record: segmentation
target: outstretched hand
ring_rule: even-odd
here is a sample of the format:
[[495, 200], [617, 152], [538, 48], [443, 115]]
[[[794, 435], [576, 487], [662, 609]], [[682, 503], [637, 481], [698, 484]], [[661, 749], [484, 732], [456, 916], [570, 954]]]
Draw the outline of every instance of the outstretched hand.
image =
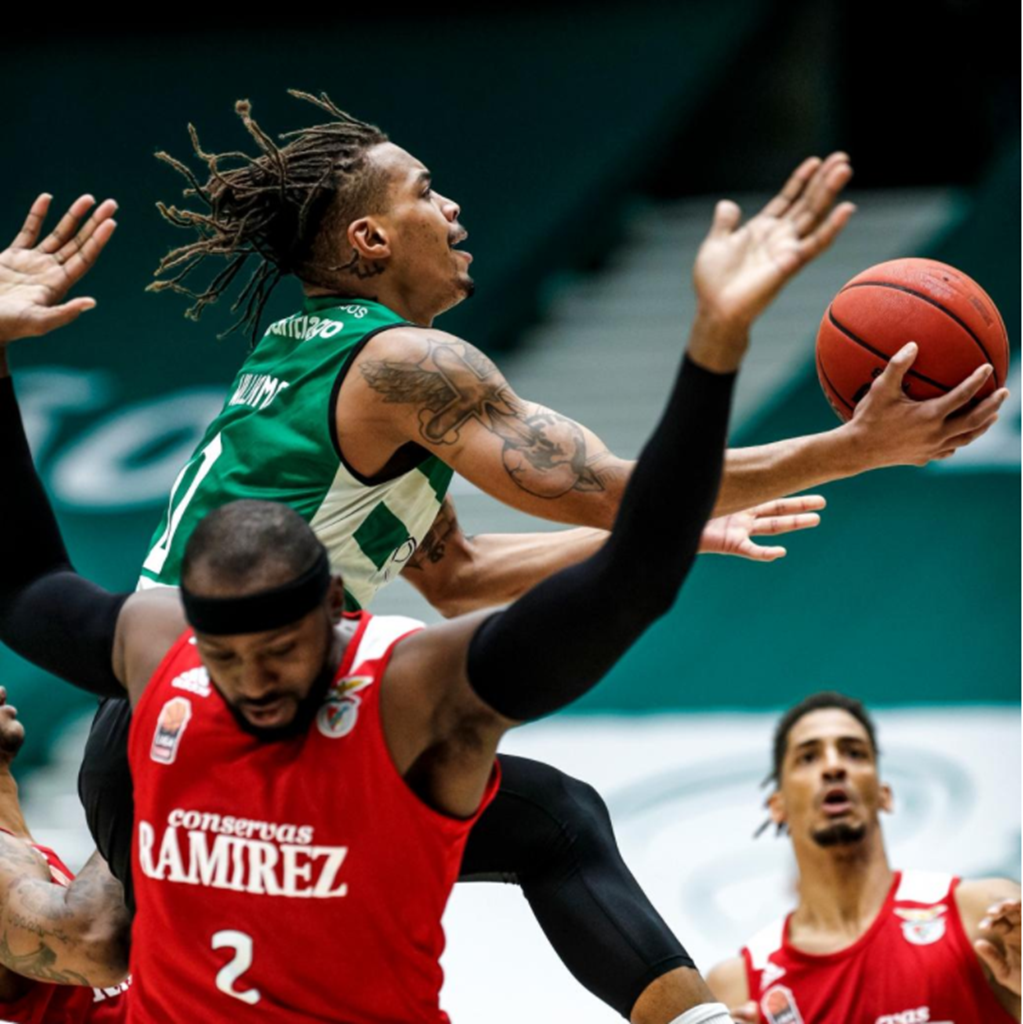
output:
[[978, 955], [990, 970], [997, 983], [1017, 995], [1021, 995], [1021, 903], [1019, 899], [1006, 899], [990, 906], [979, 926], [981, 936], [974, 944]]
[[777, 535], [815, 527], [820, 524], [820, 516], [816, 513], [827, 505], [825, 499], [817, 494], [774, 501], [746, 510], [709, 520], [702, 534], [699, 552], [732, 555], [762, 562], [769, 562], [785, 556], [786, 548], [779, 546], [759, 546], [751, 539], [755, 536]]
[[712, 227], [699, 252], [694, 269], [694, 284], [700, 309], [718, 319], [747, 326], [766, 308], [789, 278], [832, 243], [854, 212], [854, 205], [847, 202], [831, 208], [853, 174], [847, 155], [837, 151], [823, 161], [816, 157], [808, 158], [797, 168], [779, 194], [766, 205], [761, 212], [740, 227], [741, 211], [735, 203], [727, 200], [717, 203]]
[[988, 363], [980, 367], [947, 394], [923, 401], [913, 400], [904, 393], [903, 382], [918, 353], [917, 343], [910, 342], [897, 352], [857, 405], [849, 427], [858, 437], [857, 446], [862, 454], [865, 469], [899, 465], [923, 466], [933, 459], [947, 458], [985, 433], [998, 418], [998, 411], [1010, 393], [1004, 388], [999, 389], [970, 409], [970, 404], [992, 375], [993, 369]]
[[35, 200], [21, 230], [9, 247], [0, 254], [0, 346], [21, 337], [39, 336], [65, 325], [96, 305], [91, 297], [80, 297], [64, 302], [67, 292], [92, 266], [115, 230], [116, 222], [112, 219], [118, 204], [108, 199], [95, 208], [86, 222], [79, 227], [80, 220], [95, 204], [94, 197], [85, 194], [76, 200], [56, 226], [41, 242], [37, 241], [53, 197], [44, 193]]

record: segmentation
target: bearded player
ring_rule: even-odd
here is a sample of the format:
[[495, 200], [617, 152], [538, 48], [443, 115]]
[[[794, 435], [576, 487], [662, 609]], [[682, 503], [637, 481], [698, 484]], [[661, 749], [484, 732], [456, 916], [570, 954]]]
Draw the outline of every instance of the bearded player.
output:
[[756, 1024], [939, 1024], [997, 1024], [1020, 1020], [1020, 887], [1007, 879], [961, 880], [949, 874], [891, 869], [884, 848], [879, 815], [892, 810], [894, 794], [879, 776], [876, 731], [861, 702], [831, 691], [810, 696], [784, 714], [775, 731], [770, 821], [790, 836], [799, 873], [799, 901], [793, 913], [757, 933], [738, 957], [716, 966], [708, 976], [709, 985], [739, 1019]]
[[[804, 205], [800, 186], [790, 200], [797, 213], [759, 241], [739, 227], [735, 205], [720, 203], [693, 272], [700, 308], [671, 400], [634, 469], [608, 541], [594, 555], [547, 578], [503, 611], [468, 615], [426, 630], [360, 611], [339, 622], [345, 585], [331, 573], [327, 552], [298, 513], [275, 503], [238, 500], [211, 513], [192, 531], [182, 563], [182, 586], [112, 596], [74, 573], [30, 457], [6, 363], [6, 345], [0, 351], [0, 473], [7, 483], [0, 540], [0, 638], [37, 665], [106, 694], [126, 690], [135, 707], [129, 746], [137, 809], [133, 868], [138, 906], [133, 939], [130, 1021], [322, 1021], [440, 1021], [440, 919], [469, 831], [497, 790], [496, 746], [506, 729], [564, 706], [588, 690], [672, 603], [695, 555], [718, 488], [734, 376], [745, 352], [750, 325], [794, 273], [832, 241], [852, 213], [850, 206]], [[676, 972], [676, 1024], [724, 1024], [729, 1018], [693, 970]], [[660, 499], [665, 478], [688, 481], [688, 501], [671, 507]]]

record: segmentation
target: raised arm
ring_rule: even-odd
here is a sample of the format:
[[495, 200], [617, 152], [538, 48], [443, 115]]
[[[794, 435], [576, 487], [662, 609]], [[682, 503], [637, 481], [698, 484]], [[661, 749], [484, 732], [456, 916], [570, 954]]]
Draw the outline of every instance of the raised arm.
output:
[[[23, 228], [10, 247], [0, 254], [0, 476], [4, 481], [0, 515], [0, 641], [36, 665], [84, 689], [101, 695], [122, 696], [130, 632], [118, 626], [135, 622], [138, 637], [148, 634], [149, 641], [174, 627], [174, 613], [167, 596], [113, 594], [79, 576], [72, 567], [48, 499], [34, 466], [11, 379], [7, 349], [12, 340], [45, 333], [69, 322], [96, 303], [88, 297], [59, 304], [69, 289], [91, 267], [114, 231], [112, 200], [101, 204], [80, 228], [78, 222], [95, 202], [89, 195], [79, 198], [44, 241], [36, 243], [50, 202], [45, 194], [35, 201]], [[145, 650], [153, 653], [157, 646], [147, 641]], [[131, 606], [131, 617], [121, 616]]]
[[90, 269], [116, 228], [113, 217], [118, 205], [109, 199], [100, 204], [81, 228], [78, 221], [96, 204], [93, 196], [85, 195], [78, 198], [53, 230], [39, 242], [39, 236], [53, 197], [44, 192], [35, 200], [21, 230], [9, 247], [0, 254], [0, 343], [45, 334], [68, 323], [96, 305], [92, 297], [78, 297], [62, 303], [69, 289]]
[[[421, 632], [399, 645], [387, 673], [382, 697], [386, 738], [399, 768], [429, 802], [448, 813], [467, 815], [477, 807], [499, 736], [513, 724], [550, 713], [578, 698], [595, 684], [649, 626], [670, 608], [693, 560], [718, 487], [734, 376], [746, 349], [749, 325], [799, 267], [833, 239], [853, 211], [846, 205], [830, 212], [831, 201], [807, 205], [806, 190], [818, 166], [803, 165], [790, 182], [790, 205], [802, 206], [807, 215], [762, 237], [738, 226], [739, 210], [731, 203], [719, 203], [712, 228], [698, 255], [694, 276], [700, 309], [680, 372], [663, 417], [637, 463], [608, 541], [591, 557], [550, 577], [505, 610], [487, 618], [472, 616]], [[661, 501], [665, 480], [686, 479], [688, 500], [678, 508]]]
[[68, 887], [54, 884], [41, 857], [21, 840], [0, 833], [0, 963], [17, 974], [42, 982], [110, 988], [126, 979], [131, 926], [124, 903], [122, 887], [110, 873], [103, 858], [96, 852]]

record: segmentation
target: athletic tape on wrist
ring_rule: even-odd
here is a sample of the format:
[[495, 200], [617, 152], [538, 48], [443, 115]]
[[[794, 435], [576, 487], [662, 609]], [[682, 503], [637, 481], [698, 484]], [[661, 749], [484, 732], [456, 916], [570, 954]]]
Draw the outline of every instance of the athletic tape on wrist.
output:
[[312, 566], [294, 580], [280, 586], [239, 597], [207, 597], [196, 595], [182, 586], [181, 594], [186, 620], [195, 632], [210, 635], [230, 635], [262, 632], [288, 625], [301, 619], [323, 601], [329, 587], [331, 578], [329, 560], [324, 549]]
[[734, 1024], [726, 1006], [721, 1003], [712, 1003], [704, 1004], [694, 1007], [672, 1020], [669, 1024]]

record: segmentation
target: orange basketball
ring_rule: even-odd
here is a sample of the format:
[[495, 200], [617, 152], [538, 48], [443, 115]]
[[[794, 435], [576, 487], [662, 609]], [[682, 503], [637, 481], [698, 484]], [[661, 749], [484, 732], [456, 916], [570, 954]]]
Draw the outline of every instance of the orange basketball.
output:
[[819, 381], [832, 407], [842, 420], [850, 420], [856, 404], [884, 369], [889, 359], [910, 340], [919, 344], [918, 354], [904, 381], [905, 392], [914, 399], [926, 399], [947, 393], [979, 366], [989, 362], [995, 370], [977, 396], [978, 401], [1005, 384], [1010, 354], [1007, 335], [1000, 313], [984, 290], [967, 275], [939, 261], [917, 258], [906, 258], [875, 265], [849, 281], [831, 302], [821, 322], [816, 345], [816, 359]]

